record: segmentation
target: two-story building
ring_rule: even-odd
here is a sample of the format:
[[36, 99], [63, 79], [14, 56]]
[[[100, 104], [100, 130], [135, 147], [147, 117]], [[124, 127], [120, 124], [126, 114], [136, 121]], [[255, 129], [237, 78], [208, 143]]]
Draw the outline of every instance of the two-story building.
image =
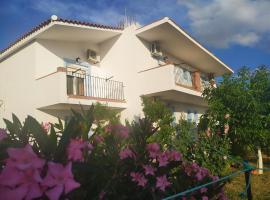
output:
[[[53, 15], [50, 19], [37, 26], [1, 52], [0, 57], [0, 117], [10, 119], [13, 112], [22, 120], [28, 115], [32, 115], [40, 121], [47, 121], [54, 122], [58, 116], [63, 119], [70, 114], [70, 108], [79, 109], [80, 105], [87, 106], [95, 102], [101, 102], [121, 112], [121, 118], [130, 120], [142, 115], [141, 96], [145, 95], [159, 98], [167, 104], [175, 114], [177, 118], [182, 117], [190, 120], [197, 121], [199, 117], [207, 108], [207, 104], [201, 96], [203, 88], [209, 84], [209, 80], [226, 73], [232, 73], [233, 71], [182, 29], [173, 21], [167, 17], [142, 27], [134, 24], [121, 28], [77, 21], [60, 19]], [[0, 127], [4, 126], [2, 119]]]

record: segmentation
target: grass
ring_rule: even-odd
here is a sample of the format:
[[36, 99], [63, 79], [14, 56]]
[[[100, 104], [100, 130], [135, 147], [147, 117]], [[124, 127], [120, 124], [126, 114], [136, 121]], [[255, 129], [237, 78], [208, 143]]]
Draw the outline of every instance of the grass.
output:
[[[264, 172], [262, 175], [253, 175], [252, 173], [251, 180], [251, 186], [253, 198], [255, 200], [270, 200], [270, 172], [269, 170]], [[225, 191], [227, 195], [230, 200], [238, 200], [242, 199], [239, 194], [244, 191], [245, 191], [245, 179], [244, 174], [240, 174], [242, 175], [235, 177], [229, 182], [225, 185]], [[264, 164], [264, 167], [270, 168], [270, 163], [266, 163], [268, 164]], [[254, 165], [256, 164], [252, 163], [250, 164]]]

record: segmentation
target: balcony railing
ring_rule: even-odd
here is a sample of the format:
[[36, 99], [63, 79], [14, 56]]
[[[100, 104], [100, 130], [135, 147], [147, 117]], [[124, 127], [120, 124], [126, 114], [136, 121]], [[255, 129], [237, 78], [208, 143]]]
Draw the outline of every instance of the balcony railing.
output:
[[118, 81], [110, 80], [104, 78], [92, 76], [85, 74], [81, 73], [67, 72], [67, 93], [68, 95], [72, 95], [90, 97], [105, 99], [112, 100], [117, 100], [122, 101], [124, 100], [124, 96], [123, 83]]

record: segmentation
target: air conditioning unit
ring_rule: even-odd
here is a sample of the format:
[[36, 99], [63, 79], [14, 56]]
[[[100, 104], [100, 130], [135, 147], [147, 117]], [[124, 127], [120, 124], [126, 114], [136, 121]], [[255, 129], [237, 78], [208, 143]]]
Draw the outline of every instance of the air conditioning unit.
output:
[[100, 62], [100, 56], [98, 56], [96, 52], [90, 49], [88, 49], [87, 52], [87, 57], [88, 61], [89, 61], [95, 64]]
[[162, 57], [162, 54], [160, 46], [158, 42], [153, 42], [151, 45], [151, 50], [150, 48], [152, 56], [157, 57]]

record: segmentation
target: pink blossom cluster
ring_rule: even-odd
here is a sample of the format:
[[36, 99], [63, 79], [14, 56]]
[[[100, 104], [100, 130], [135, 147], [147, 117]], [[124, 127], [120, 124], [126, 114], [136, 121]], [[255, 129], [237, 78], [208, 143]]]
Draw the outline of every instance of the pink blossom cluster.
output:
[[42, 122], [42, 124], [41, 125], [45, 132], [48, 133], [51, 127], [51, 124], [48, 122]]
[[127, 127], [120, 124], [115, 124], [117, 125], [108, 125], [105, 129], [106, 132], [109, 132], [113, 133], [118, 136], [122, 138], [128, 138], [129, 134], [129, 129]]
[[190, 176], [194, 177], [197, 181], [200, 181], [207, 177], [210, 177], [209, 170], [205, 168], [201, 167], [196, 163], [189, 164], [187, 163], [185, 164], [184, 165], [184, 170], [187, 175]]
[[128, 158], [134, 158], [135, 160], [136, 156], [135, 153], [130, 149], [128, 148], [124, 148], [126, 149], [121, 150], [119, 154], [120, 159], [122, 160]]
[[145, 175], [150, 175], [154, 176], [156, 171], [158, 170], [150, 165], [143, 165], [143, 167], [145, 171]]
[[162, 152], [161, 153], [159, 144], [155, 143], [151, 143], [147, 145], [147, 148], [149, 155], [150, 158], [157, 159], [159, 163], [159, 167], [164, 167], [168, 165], [170, 161], [181, 161], [182, 156], [180, 152], [174, 150], [170, 151], [169, 150]]
[[47, 174], [44, 179], [41, 175], [45, 168], [45, 161], [37, 156], [34, 152], [28, 143], [24, 148], [8, 148], [7, 151], [9, 157], [6, 159], [6, 163], [3, 169], [0, 174], [0, 195], [1, 199], [10, 200], [29, 200], [41, 197], [45, 194], [50, 200], [58, 200], [63, 192], [66, 194], [81, 185], [73, 179], [73, 176], [71, 170], [71, 162], [65, 167], [61, 164], [50, 162], [49, 161]]
[[143, 174], [139, 172], [131, 172], [130, 175], [132, 177], [132, 181], [137, 183], [139, 185], [137, 186], [141, 186], [143, 187], [147, 184], [147, 180]]
[[81, 139], [71, 139], [67, 149], [68, 160], [73, 161], [80, 161], [80, 162], [84, 160], [83, 157], [83, 152], [85, 151], [89, 154], [91, 153], [93, 149], [93, 145], [90, 143]]
[[[153, 166], [149, 164], [147, 165], [142, 165], [142, 167], [144, 171], [144, 173], [140, 172], [133, 172], [129, 175], [132, 177], [132, 181], [135, 182], [139, 186], [145, 187], [148, 181], [146, 177], [151, 176], [155, 177], [156, 181], [155, 187], [159, 190], [164, 192], [171, 184], [165, 175], [156, 176], [157, 174], [156, 175], [157, 168], [153, 167]], [[182, 157], [182, 155], [177, 151], [173, 150], [171, 151], [169, 150], [162, 152], [158, 143], [149, 143], [146, 148], [148, 152], [150, 159], [159, 161], [158, 162], [158, 167], [163, 167], [167, 166], [170, 162], [179, 161], [181, 161]], [[120, 152], [120, 158], [133, 158], [134, 154], [130, 149], [127, 148]]]
[[[136, 183], [137, 183], [138, 186], [145, 187], [148, 181], [143, 173], [137, 172], [131, 172], [130, 175], [132, 177], [132, 181]], [[164, 192], [167, 187], [171, 185], [171, 184], [168, 180], [166, 176], [167, 175], [164, 175], [156, 177], [156, 188]], [[151, 169], [150, 172], [151, 174], [154, 173], [153, 169]], [[149, 170], [149, 169], [150, 168], [146, 169]]]
[[[193, 164], [188, 163], [184, 163], [183, 166], [184, 171], [188, 177], [189, 176], [192, 177], [194, 181], [199, 182], [197, 181], [202, 181], [203, 179], [208, 178], [212, 179], [214, 181], [219, 179], [219, 177], [210, 175], [209, 170], [205, 168], [201, 167], [196, 163], [191, 163]], [[199, 190], [201, 197], [202, 200], [206, 200], [210, 199], [206, 196], [206, 194], [208, 190], [205, 186], [205, 188], [202, 188]], [[225, 200], [227, 200], [227, 198], [223, 190], [219, 195], [218, 199]], [[196, 198], [192, 196], [188, 198], [191, 199], [196, 199]], [[187, 200], [187, 198], [186, 197], [182, 197], [182, 200]]]
[[157, 188], [164, 192], [166, 188], [167, 187], [171, 185], [171, 184], [167, 179], [166, 175], [162, 175], [164, 176], [160, 176], [156, 178], [156, 188]]

